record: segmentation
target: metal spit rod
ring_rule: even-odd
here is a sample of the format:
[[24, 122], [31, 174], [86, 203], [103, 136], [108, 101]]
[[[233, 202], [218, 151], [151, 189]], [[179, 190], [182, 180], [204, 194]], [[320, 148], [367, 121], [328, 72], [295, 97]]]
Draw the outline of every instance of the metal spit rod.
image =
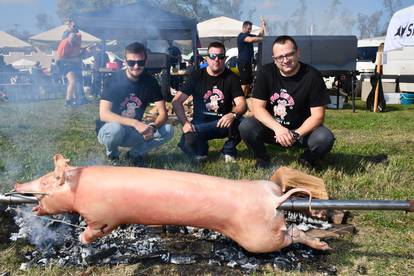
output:
[[[310, 208], [316, 210], [320, 209], [343, 210], [399, 210], [410, 212], [414, 212], [414, 200], [324, 200], [312, 199]], [[4, 195], [0, 193], [0, 204], [12, 205], [13, 204], [38, 204], [38, 199], [34, 196], [15, 193]], [[309, 199], [297, 198], [290, 198], [280, 205], [277, 209], [289, 211], [304, 211], [309, 210]]]
[[3, 204], [7, 205], [18, 204], [37, 204], [38, 202], [37, 198], [33, 196], [23, 195], [15, 193], [16, 194], [7, 194], [9, 195], [0, 194], [0, 205]]
[[[320, 209], [343, 210], [388, 210], [386, 211], [395, 210], [400, 210], [410, 212], [414, 212], [414, 200], [400, 200], [402, 201], [394, 200], [322, 200], [312, 199], [310, 208], [316, 210]], [[289, 211], [304, 211], [309, 210], [309, 199], [290, 198], [279, 206], [278, 209]]]

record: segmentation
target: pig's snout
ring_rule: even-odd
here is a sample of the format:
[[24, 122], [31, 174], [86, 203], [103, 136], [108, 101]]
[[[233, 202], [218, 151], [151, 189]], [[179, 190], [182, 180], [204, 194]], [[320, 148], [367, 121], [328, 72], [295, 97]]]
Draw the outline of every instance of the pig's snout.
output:
[[33, 182], [28, 182], [26, 183], [16, 183], [15, 188], [16, 191], [22, 193], [28, 193], [32, 192], [35, 193], [40, 192], [40, 188], [38, 184], [39, 183]]

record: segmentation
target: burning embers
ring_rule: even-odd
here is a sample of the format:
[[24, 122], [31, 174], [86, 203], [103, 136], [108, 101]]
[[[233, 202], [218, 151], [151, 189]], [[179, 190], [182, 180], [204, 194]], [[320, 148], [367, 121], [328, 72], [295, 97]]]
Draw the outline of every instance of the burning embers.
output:
[[[241, 269], [246, 272], [260, 271], [265, 266], [270, 265], [281, 270], [297, 270], [302, 271], [306, 266], [319, 260], [321, 256], [314, 250], [299, 244], [294, 244], [281, 251], [267, 254], [253, 254], [244, 250], [235, 243], [217, 232], [192, 227], [170, 226], [151, 227], [140, 225], [121, 226], [110, 234], [89, 245], [80, 244], [79, 236], [86, 225], [78, 216], [67, 216], [59, 215], [51, 217], [39, 217], [32, 214], [30, 208], [22, 206], [16, 209], [8, 208], [19, 228], [19, 232], [11, 235], [10, 239], [14, 240], [26, 238], [36, 248], [25, 255], [27, 261], [21, 264], [21, 269], [25, 270], [31, 267], [40, 267], [51, 265], [74, 267], [80, 266], [105, 265], [134, 264], [138, 262], [147, 265], [168, 263], [182, 265], [191, 265], [206, 264], [213, 267], [217, 266]], [[299, 224], [301, 228], [311, 228], [326, 229], [332, 226], [326, 222], [309, 219], [304, 216], [289, 212], [286, 217], [290, 223]], [[333, 267], [325, 267], [323, 271], [337, 270]]]

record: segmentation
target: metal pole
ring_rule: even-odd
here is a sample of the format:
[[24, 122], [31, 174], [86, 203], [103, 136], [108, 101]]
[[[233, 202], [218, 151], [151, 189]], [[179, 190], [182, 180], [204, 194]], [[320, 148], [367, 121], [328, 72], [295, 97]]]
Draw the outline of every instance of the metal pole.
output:
[[[311, 209], [324, 209], [347, 210], [388, 210], [386, 211], [395, 210], [401, 210], [410, 212], [414, 212], [414, 200], [397, 201], [395, 200], [311, 200]], [[296, 211], [304, 211], [309, 210], [309, 199], [299, 199], [291, 198], [286, 201], [277, 208], [283, 210]]]
[[38, 202], [37, 198], [33, 196], [28, 196], [15, 194], [7, 195], [0, 194], [0, 205], [5, 204], [5, 205], [22, 204], [37, 204]]

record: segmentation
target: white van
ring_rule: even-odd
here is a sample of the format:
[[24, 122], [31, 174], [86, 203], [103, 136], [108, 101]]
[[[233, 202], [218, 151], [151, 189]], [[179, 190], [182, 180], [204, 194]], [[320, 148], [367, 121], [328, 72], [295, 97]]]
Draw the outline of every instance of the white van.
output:
[[379, 45], [385, 41], [385, 36], [377, 37], [365, 39], [358, 40], [357, 47], [357, 59], [356, 68], [360, 73], [359, 79], [363, 79], [373, 74], [375, 69], [376, 55]]

